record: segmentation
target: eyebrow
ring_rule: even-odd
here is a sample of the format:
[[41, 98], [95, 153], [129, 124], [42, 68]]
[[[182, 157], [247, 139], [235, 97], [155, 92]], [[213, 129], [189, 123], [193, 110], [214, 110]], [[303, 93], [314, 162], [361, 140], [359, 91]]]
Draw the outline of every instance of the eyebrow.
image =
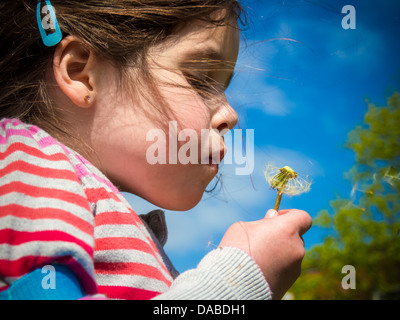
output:
[[190, 51], [186, 53], [184, 57], [186, 61], [187, 58], [200, 58], [212, 60], [217, 61], [223, 61], [225, 60], [221, 52], [218, 51], [210, 47], [209, 48], [203, 49], [199, 51]]
[[[209, 61], [218, 62], [226, 62], [234, 64], [232, 61], [227, 61], [229, 60], [225, 59], [221, 52], [209, 47], [209, 48], [201, 50], [202, 51], [191, 51], [185, 54], [183, 60], [183, 64], [187, 63], [188, 64], [196, 62], [205, 62]], [[227, 79], [224, 84], [224, 89], [228, 88], [233, 78], [234, 74], [234, 68], [232, 68]]]

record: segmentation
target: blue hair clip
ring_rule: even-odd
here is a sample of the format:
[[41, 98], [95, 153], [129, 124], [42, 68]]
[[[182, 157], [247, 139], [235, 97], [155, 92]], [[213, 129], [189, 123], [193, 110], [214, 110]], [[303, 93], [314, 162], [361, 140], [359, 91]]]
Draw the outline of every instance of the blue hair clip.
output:
[[[37, 4], [37, 10], [36, 10], [38, 26], [44, 45], [49, 47], [53, 46], [57, 44], [61, 41], [62, 37], [62, 33], [57, 20], [56, 16], [55, 11], [49, 0], [45, 0], [46, 5], [41, 6], [43, 1], [39, 0]], [[42, 18], [42, 14], [46, 15]]]

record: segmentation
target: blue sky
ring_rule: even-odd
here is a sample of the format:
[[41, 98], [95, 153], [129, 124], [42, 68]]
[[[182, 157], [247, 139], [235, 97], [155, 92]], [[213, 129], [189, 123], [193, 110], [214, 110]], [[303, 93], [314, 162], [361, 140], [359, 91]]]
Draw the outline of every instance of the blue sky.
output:
[[[314, 218], [321, 209], [329, 209], [329, 202], [338, 196], [349, 197], [353, 186], [342, 175], [354, 164], [354, 153], [344, 147], [348, 132], [361, 123], [367, 108], [365, 98], [378, 105], [385, 103], [385, 99], [400, 83], [400, 41], [400, 2], [392, 0], [314, 0], [310, 1], [290, 0], [247, 0], [242, 2], [248, 11], [250, 23], [243, 33], [243, 40], [234, 78], [227, 92], [228, 99], [239, 115], [239, 126], [244, 130], [253, 128], [255, 140], [255, 166], [252, 176], [235, 176], [235, 164], [226, 164], [221, 167], [223, 182], [220, 191], [205, 195], [199, 205], [187, 212], [166, 212], [169, 235], [166, 250], [178, 270], [182, 271], [195, 267], [205, 254], [216, 247], [228, 227], [237, 220], [248, 221], [261, 219], [274, 204], [276, 193], [269, 189], [264, 177], [264, 169], [268, 162], [278, 166], [290, 165], [298, 172], [312, 179], [311, 191], [303, 195], [283, 198], [281, 208], [297, 208], [305, 210]], [[343, 29], [341, 23], [344, 16], [341, 12], [343, 5], [353, 5], [356, 11], [356, 29]], [[322, 242], [325, 231], [313, 226], [304, 237], [306, 248]], [[125, 195], [137, 213], [145, 213], [155, 207], [132, 195]]]

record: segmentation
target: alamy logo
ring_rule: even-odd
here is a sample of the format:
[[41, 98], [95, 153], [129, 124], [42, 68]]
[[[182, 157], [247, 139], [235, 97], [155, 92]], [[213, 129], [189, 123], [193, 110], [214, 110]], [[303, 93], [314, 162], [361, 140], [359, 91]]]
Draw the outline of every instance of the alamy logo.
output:
[[46, 265], [41, 269], [41, 273], [43, 274], [47, 274], [42, 278], [41, 284], [43, 289], [47, 290], [50, 289], [56, 289], [56, 270], [54, 266], [50, 265]]
[[236, 175], [248, 175], [252, 173], [254, 169], [254, 129], [245, 129], [245, 148], [243, 145], [244, 140], [243, 131], [240, 129], [218, 131], [210, 129], [201, 129], [201, 133], [189, 128], [183, 129], [178, 132], [177, 121], [169, 121], [168, 136], [164, 130], [155, 128], [148, 131], [146, 137], [146, 141], [153, 142], [148, 148], [146, 152], [146, 160], [150, 165], [161, 164], [219, 164], [223, 158], [225, 164], [237, 164], [235, 171]]
[[356, 29], [356, 11], [354, 6], [350, 5], [344, 5], [342, 9], [342, 14], [347, 14], [342, 18], [342, 22], [341, 24], [343, 29], [347, 30], [348, 29]]
[[42, 20], [42, 26], [46, 31], [50, 29], [54, 32], [55, 28], [51, 18], [51, 16], [50, 12], [51, 8], [49, 9], [50, 8], [46, 5], [42, 7], [41, 14], [44, 15], [44, 16]]
[[342, 279], [342, 280], [341, 284], [343, 289], [347, 290], [350, 289], [356, 289], [356, 271], [354, 266], [350, 265], [344, 265], [341, 271], [343, 273], [341, 274], [346, 274]]

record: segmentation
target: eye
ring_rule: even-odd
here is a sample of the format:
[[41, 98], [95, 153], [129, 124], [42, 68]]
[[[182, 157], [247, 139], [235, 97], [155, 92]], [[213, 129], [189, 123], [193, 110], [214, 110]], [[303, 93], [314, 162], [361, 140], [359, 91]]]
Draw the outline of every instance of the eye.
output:
[[199, 73], [189, 73], [185, 74], [186, 78], [188, 82], [197, 92], [202, 98], [206, 99], [210, 99], [214, 98], [224, 92], [224, 85], [217, 81], [213, 78], [211, 72], [201, 72]]

